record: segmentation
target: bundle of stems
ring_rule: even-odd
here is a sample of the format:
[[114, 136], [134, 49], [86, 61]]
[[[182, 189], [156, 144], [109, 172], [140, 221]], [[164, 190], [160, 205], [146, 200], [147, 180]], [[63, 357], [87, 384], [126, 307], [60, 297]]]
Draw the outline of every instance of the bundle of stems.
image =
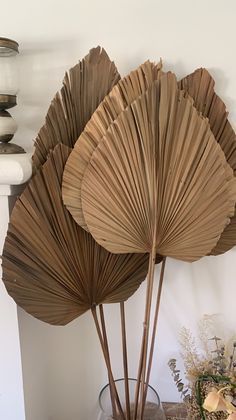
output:
[[150, 256], [150, 265], [149, 282], [147, 285], [147, 294], [144, 325], [139, 365], [134, 402], [130, 401], [129, 376], [128, 359], [127, 338], [126, 325], [125, 306], [125, 302], [120, 302], [120, 316], [122, 344], [123, 366], [124, 380], [125, 402], [125, 406], [122, 406], [118, 392], [116, 387], [116, 383], [113, 375], [110, 355], [109, 344], [106, 327], [103, 305], [99, 305], [99, 314], [95, 306], [91, 310], [93, 317], [103, 354], [108, 374], [113, 418], [125, 420], [141, 420], [145, 418], [145, 407], [153, 357], [154, 348], [157, 331], [158, 317], [159, 313], [162, 289], [163, 284], [166, 259], [163, 257], [155, 305], [149, 352], [148, 351], [148, 341], [150, 325], [152, 296], [150, 292], [153, 292], [154, 268], [156, 257]]

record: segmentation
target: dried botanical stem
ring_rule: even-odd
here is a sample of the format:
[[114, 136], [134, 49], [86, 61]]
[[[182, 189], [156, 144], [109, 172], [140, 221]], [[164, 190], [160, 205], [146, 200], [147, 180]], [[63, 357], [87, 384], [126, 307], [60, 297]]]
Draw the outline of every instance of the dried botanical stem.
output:
[[[138, 402], [139, 398], [140, 384], [142, 369], [142, 357], [144, 349], [144, 340], [142, 339], [140, 356], [138, 372], [137, 379], [136, 387], [135, 392], [135, 398], [133, 416], [133, 420], [136, 420], [137, 418]], [[143, 330], [143, 334], [144, 336], [144, 332]]]
[[138, 404], [139, 399], [140, 387], [142, 381], [142, 393], [144, 392], [145, 380], [146, 362], [147, 358], [148, 342], [149, 329], [151, 309], [152, 294], [153, 288], [154, 274], [156, 254], [156, 245], [154, 241], [152, 251], [149, 256], [149, 266], [147, 280], [146, 304], [145, 309], [145, 314], [143, 326], [143, 335], [142, 339], [141, 350], [137, 380], [135, 396], [134, 420], [138, 419], [137, 418]]
[[[138, 371], [136, 387], [135, 392], [134, 409], [133, 416], [133, 420], [135, 420], [137, 419], [137, 415], [138, 403], [139, 398], [140, 384], [142, 369], [142, 362], [144, 347], [144, 336], [145, 330], [143, 330], [143, 335], [141, 345], [140, 355]], [[149, 263], [148, 274], [149, 276], [150, 266], [150, 255], [149, 257]], [[148, 289], [148, 284], [147, 287]]]
[[147, 298], [147, 312], [145, 317], [146, 329], [145, 339], [144, 343], [143, 364], [142, 378], [141, 385], [141, 394], [139, 411], [140, 413], [140, 420], [144, 419], [143, 418], [142, 409], [142, 402], [144, 399], [145, 388], [147, 384], [145, 384], [146, 370], [147, 363], [148, 345], [149, 332], [150, 324], [151, 309], [152, 299], [153, 290], [154, 274], [155, 267], [156, 253], [156, 247], [153, 243], [153, 247], [151, 255], [151, 265], [150, 280], [151, 284], [148, 297]]
[[166, 261], [166, 257], [164, 257], [162, 263], [160, 276], [157, 294], [157, 297], [155, 310], [153, 324], [151, 343], [150, 348], [148, 364], [147, 373], [145, 384], [146, 384], [145, 387], [144, 394], [141, 407], [141, 413], [143, 414], [146, 401], [148, 386], [149, 383], [152, 364], [154, 349], [158, 320], [159, 312], [161, 299], [162, 289], [164, 278], [165, 267]]
[[97, 331], [103, 354], [105, 361], [108, 373], [109, 385], [110, 385], [111, 401], [112, 405], [113, 417], [117, 416], [116, 415], [115, 395], [114, 391], [114, 387], [111, 378], [111, 374], [109, 366], [108, 368], [109, 363], [107, 357], [107, 352], [106, 352], [103, 338], [99, 323], [96, 310], [96, 307], [95, 307], [91, 309], [91, 310], [95, 324]]
[[110, 385], [111, 397], [113, 412], [113, 416], [116, 417], [116, 408], [115, 404], [116, 398], [116, 391], [114, 379], [111, 367], [109, 356], [109, 354], [107, 354], [107, 350], [104, 341], [102, 332], [99, 323], [97, 314], [96, 307], [93, 307], [91, 310], [96, 328], [101, 346], [103, 354], [107, 369], [108, 373], [109, 383]]
[[[107, 356], [109, 363], [111, 371], [112, 372], [111, 365], [109, 347], [108, 342], [106, 329], [105, 318], [103, 308], [103, 307], [102, 303], [99, 307], [101, 323], [103, 337], [104, 345]], [[119, 414], [121, 415], [120, 420], [125, 419], [124, 413], [121, 405], [118, 393], [116, 388], [114, 378], [112, 373], [111, 377], [111, 383], [112, 387], [114, 390], [115, 400], [117, 404]]]
[[127, 350], [126, 333], [125, 312], [125, 307], [124, 302], [123, 300], [120, 304], [121, 325], [122, 334], [122, 338], [123, 358], [124, 373], [125, 389], [126, 408], [126, 412], [127, 420], [131, 420], [130, 405], [129, 385], [128, 374], [128, 361]]
[[[109, 383], [110, 395], [112, 407], [113, 417], [116, 418], [117, 412], [116, 403], [115, 398], [116, 398], [114, 390], [115, 384], [113, 380], [109, 378]], [[108, 359], [109, 357], [109, 362], [111, 365], [110, 360], [110, 358], [108, 344], [107, 340], [105, 340], [106, 334], [104, 333], [104, 329], [106, 332], [106, 329], [104, 327], [104, 323], [101, 322], [102, 328], [103, 340], [107, 355]], [[100, 319], [101, 317], [101, 306], [100, 308]]]

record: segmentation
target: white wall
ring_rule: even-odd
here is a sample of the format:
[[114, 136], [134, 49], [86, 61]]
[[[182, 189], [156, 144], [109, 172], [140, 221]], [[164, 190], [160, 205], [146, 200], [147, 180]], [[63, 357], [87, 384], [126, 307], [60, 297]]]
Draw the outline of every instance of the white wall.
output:
[[[12, 111], [20, 126], [16, 138], [19, 143], [30, 149], [37, 131], [41, 126], [52, 96], [59, 87], [65, 71], [97, 44], [104, 46], [123, 75], [147, 59], [157, 60], [162, 57], [166, 69], [174, 69], [179, 78], [201, 66], [207, 67], [215, 77], [218, 92], [224, 99], [230, 111], [231, 120], [236, 123], [236, 79], [235, 75], [236, 61], [235, 49], [236, 29], [236, 0], [221, 1], [217, 0], [170, 0], [165, 2], [158, 0], [121, 0], [117, 2], [110, 0], [89, 1], [73, 0], [42, 0], [37, 2], [30, 0], [13, 1], [1, 4], [1, 35], [17, 39], [20, 44], [20, 83], [19, 106]], [[86, 315], [64, 328], [49, 327], [30, 317], [20, 310], [19, 315], [23, 361], [27, 420], [95, 420], [96, 401], [99, 389], [107, 379], [90, 315]], [[193, 328], [204, 313], [224, 313], [230, 335], [235, 325], [235, 281], [236, 269], [235, 262], [236, 250], [217, 258], [206, 258], [192, 265], [174, 261], [168, 261], [161, 311], [158, 346], [159, 355], [155, 357], [152, 379], [164, 400], [175, 399], [177, 395], [166, 365], [168, 358], [176, 355], [178, 351], [178, 331], [183, 324]], [[143, 288], [128, 302], [130, 340], [131, 374], [135, 375], [136, 348], [138, 340], [135, 323], [141, 327], [143, 294]], [[115, 320], [117, 316], [116, 308], [109, 308], [109, 326], [115, 342], [113, 346], [115, 357], [114, 363], [116, 374], [120, 376], [116, 338]]]

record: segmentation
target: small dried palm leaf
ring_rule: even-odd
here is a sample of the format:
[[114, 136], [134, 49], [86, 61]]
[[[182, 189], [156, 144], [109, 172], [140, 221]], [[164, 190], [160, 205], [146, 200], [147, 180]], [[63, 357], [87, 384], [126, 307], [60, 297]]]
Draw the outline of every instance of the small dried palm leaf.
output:
[[94, 305], [102, 303], [120, 302], [127, 299], [139, 286], [146, 276], [148, 263], [146, 255], [115, 255], [108, 252], [97, 244], [90, 234], [77, 225], [63, 204], [61, 194], [61, 182], [65, 163], [71, 150], [63, 145], [58, 145], [40, 170], [36, 174], [16, 203], [12, 215], [3, 253], [3, 280], [9, 293], [19, 305], [35, 317], [52, 324], [64, 325], [85, 312]]
[[209, 253], [217, 243], [220, 235], [233, 214], [236, 197], [236, 185], [232, 170], [227, 163], [223, 152], [215, 140], [208, 123], [196, 110], [190, 97], [182, 91], [178, 90], [175, 75], [166, 74], [153, 84], [151, 88], [123, 111], [109, 128], [93, 154], [83, 179], [82, 188], [82, 203], [83, 213], [90, 232], [100, 244], [113, 253], [138, 252], [151, 252], [154, 242], [157, 253], [187, 261], [193, 261]]
[[41, 129], [35, 141], [35, 149], [33, 157], [33, 162], [37, 168], [46, 161], [49, 151], [53, 149], [58, 143], [62, 143], [72, 148], [91, 116], [105, 96], [107, 95], [120, 78], [119, 74], [113, 62], [111, 62], [107, 54], [103, 48], [98, 47], [90, 50], [89, 54], [80, 62], [66, 73], [61, 91], [56, 94], [47, 113], [45, 125]]
[[106, 132], [109, 126], [118, 116], [123, 110], [142, 94], [143, 94], [152, 83], [160, 77], [161, 73], [161, 63], [155, 64], [147, 61], [119, 82], [105, 98], [91, 118], [80, 137], [75, 145], [74, 149], [69, 158], [66, 165], [63, 178], [63, 199], [68, 209], [76, 221], [86, 230], [87, 226], [84, 220], [81, 203], [81, 187], [85, 171], [95, 149]]
[[[198, 111], [202, 112], [203, 115], [209, 119], [209, 123], [216, 140], [218, 141], [225, 155], [228, 162], [235, 172], [236, 170], [236, 135], [228, 119], [228, 113], [225, 105], [221, 98], [214, 91], [215, 83], [213, 79], [207, 70], [201, 68], [186, 77], [179, 82], [179, 86], [190, 94], [194, 101], [194, 104]], [[221, 254], [227, 251], [236, 245], [236, 213], [235, 213], [226, 229], [223, 232], [216, 246], [212, 252], [215, 255]]]
[[203, 116], [208, 118], [210, 126], [215, 138], [219, 143], [226, 157], [227, 161], [235, 172], [236, 168], [236, 135], [228, 119], [228, 113], [224, 103], [214, 90], [215, 84], [214, 80], [206, 69], [200, 68], [180, 81], [178, 86], [190, 94], [194, 101], [194, 105]]

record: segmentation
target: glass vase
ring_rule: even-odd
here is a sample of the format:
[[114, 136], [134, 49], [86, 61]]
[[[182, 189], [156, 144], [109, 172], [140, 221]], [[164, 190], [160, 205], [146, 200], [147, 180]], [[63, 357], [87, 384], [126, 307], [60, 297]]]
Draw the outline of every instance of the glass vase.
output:
[[[147, 396], [144, 413], [143, 420], [165, 420], [166, 418], [158, 395], [154, 388], [149, 385], [148, 387]], [[122, 418], [118, 415], [113, 418], [111, 401], [110, 394], [110, 387], [108, 383], [101, 391], [99, 397], [99, 401], [100, 413], [99, 420], [110, 420], [112, 419], [119, 420]], [[115, 381], [116, 386], [117, 390], [123, 410], [125, 414], [125, 419], [127, 419], [126, 410], [125, 387], [125, 382], [123, 378]], [[129, 379], [129, 393], [130, 397], [131, 417], [132, 418], [134, 408], [135, 394], [136, 385], [137, 381], [134, 379]]]
[[17, 42], [9, 39], [0, 37], [0, 95], [4, 95], [15, 96], [18, 91], [18, 68], [17, 64], [18, 46]]

